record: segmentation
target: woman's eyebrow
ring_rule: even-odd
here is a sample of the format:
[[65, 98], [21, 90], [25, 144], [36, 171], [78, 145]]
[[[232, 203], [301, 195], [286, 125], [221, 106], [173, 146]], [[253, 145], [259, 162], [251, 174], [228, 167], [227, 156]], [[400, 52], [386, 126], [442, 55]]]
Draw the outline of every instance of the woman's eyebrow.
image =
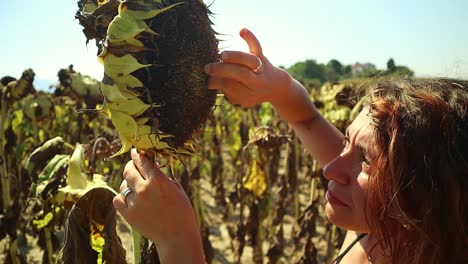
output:
[[371, 155], [371, 151], [367, 148], [371, 147], [367, 144], [363, 144], [363, 142], [355, 142], [357, 143], [356, 146], [366, 159], [372, 160], [374, 158]]
[[343, 139], [346, 143], [350, 143], [350, 141], [349, 137], [345, 136], [344, 135]]
[[368, 157], [368, 152], [365, 147], [360, 144], [358, 145], [357, 146], [357, 147], [362, 153], [365, 157]]
[[348, 142], [350, 138], [349, 135], [349, 127], [347, 127], [345, 131], [345, 138], [347, 138]]
[[[368, 151], [369, 146], [359, 141], [360, 142], [355, 142], [356, 144], [356, 146], [363, 155], [364, 156], [368, 159], [372, 159], [372, 157], [370, 157], [370, 151]], [[344, 139], [348, 142], [350, 142], [349, 131], [350, 130], [348, 126], [345, 131], [345, 134]]]

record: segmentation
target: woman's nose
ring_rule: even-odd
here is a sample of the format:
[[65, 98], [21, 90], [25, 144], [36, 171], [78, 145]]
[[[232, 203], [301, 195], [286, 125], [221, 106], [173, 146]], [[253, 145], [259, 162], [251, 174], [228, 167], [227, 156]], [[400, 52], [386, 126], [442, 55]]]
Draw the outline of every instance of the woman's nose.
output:
[[341, 184], [346, 185], [349, 183], [350, 179], [350, 174], [352, 170], [351, 166], [350, 159], [346, 157], [347, 156], [342, 154], [338, 156], [333, 160], [326, 165], [323, 169], [323, 174], [325, 178], [329, 180], [333, 180]]

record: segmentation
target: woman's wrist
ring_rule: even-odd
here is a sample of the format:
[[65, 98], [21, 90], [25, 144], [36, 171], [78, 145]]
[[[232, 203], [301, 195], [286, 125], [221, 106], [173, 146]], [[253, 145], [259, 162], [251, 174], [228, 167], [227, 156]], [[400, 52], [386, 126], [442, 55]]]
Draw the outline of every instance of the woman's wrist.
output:
[[170, 244], [171, 245], [166, 244], [163, 246], [156, 246], [161, 263], [168, 263], [166, 264], [175, 263], [192, 263], [196, 264], [201, 263], [205, 263], [203, 248], [201, 242], [197, 243], [193, 241], [190, 241], [191, 239], [187, 237], [185, 242], [178, 241], [178, 243]]
[[305, 88], [298, 81], [293, 78], [286, 72], [285, 73], [286, 76], [282, 77], [284, 80], [281, 86], [281, 90], [279, 98], [271, 102], [276, 111], [281, 118], [286, 121], [290, 123], [299, 123], [314, 119], [318, 114], [318, 112], [310, 98], [310, 96]]
[[177, 234], [173, 233], [173, 237], [171, 238], [156, 242], [156, 246], [161, 263], [205, 263], [205, 259], [204, 255], [202, 242], [200, 233], [198, 231], [198, 227], [194, 230], [186, 231], [179, 230], [182, 232]]

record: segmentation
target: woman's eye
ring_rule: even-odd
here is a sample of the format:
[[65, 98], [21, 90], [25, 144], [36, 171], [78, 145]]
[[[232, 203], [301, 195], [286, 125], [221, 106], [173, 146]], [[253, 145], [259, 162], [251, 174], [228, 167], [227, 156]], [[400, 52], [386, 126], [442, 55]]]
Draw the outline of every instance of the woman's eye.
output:
[[370, 166], [369, 162], [365, 160], [362, 161], [362, 166], [365, 168], [369, 168]]
[[343, 140], [342, 145], [343, 143], [343, 150], [347, 149], [347, 146], [348, 148], [350, 143], [349, 138], [345, 137]]
[[361, 163], [364, 168], [369, 168], [371, 164], [371, 163], [364, 155], [360, 158], [362, 158], [362, 162]]

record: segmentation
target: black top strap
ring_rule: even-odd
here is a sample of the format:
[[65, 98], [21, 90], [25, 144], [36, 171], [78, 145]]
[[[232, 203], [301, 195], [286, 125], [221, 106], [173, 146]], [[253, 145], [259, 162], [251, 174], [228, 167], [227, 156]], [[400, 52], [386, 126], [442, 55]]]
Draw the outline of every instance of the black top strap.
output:
[[364, 233], [362, 233], [357, 236], [357, 238], [340, 254], [333, 262], [333, 264], [339, 264], [344, 256], [349, 252], [354, 245], [364, 237], [368, 234]]

